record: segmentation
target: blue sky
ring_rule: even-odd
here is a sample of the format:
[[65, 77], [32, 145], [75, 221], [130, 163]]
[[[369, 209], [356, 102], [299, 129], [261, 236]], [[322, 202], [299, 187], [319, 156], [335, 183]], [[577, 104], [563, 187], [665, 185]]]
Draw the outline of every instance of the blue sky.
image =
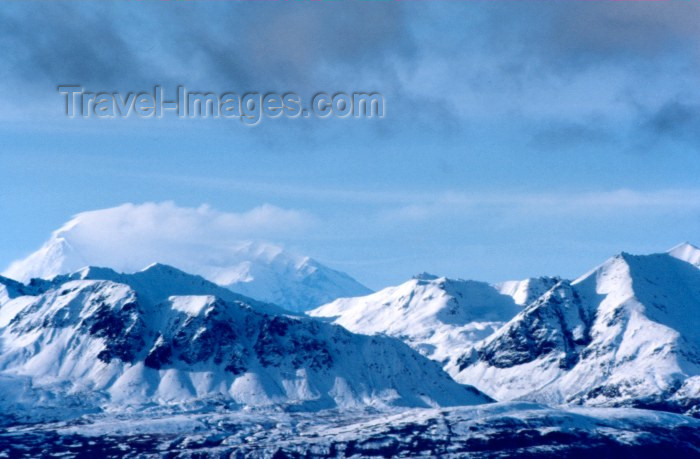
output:
[[[0, 265], [4, 266], [35, 249], [74, 213], [132, 202], [170, 201], [193, 208], [205, 203], [223, 212], [244, 212], [266, 203], [309, 216], [305, 231], [277, 229], [274, 240], [349, 273], [373, 288], [399, 282], [419, 271], [493, 281], [544, 274], [577, 276], [615, 252], [657, 252], [683, 241], [700, 242], [700, 31], [696, 23], [700, 5], [693, 2], [108, 2], [12, 2], [0, 11], [0, 35], [5, 49], [0, 68], [0, 216]], [[380, 91], [387, 100], [384, 120], [266, 120], [252, 128], [232, 120], [129, 119], [123, 120], [65, 119], [57, 84], [77, 83], [93, 91], [142, 91], [159, 84], [171, 92], [181, 83], [191, 89], [240, 92], [295, 91], [305, 97], [319, 91]]]

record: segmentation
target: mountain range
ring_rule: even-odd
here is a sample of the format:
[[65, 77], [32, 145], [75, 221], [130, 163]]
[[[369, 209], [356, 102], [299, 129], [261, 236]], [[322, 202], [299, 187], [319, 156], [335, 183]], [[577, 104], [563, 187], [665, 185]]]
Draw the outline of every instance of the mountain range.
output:
[[337, 326], [289, 313], [276, 306], [250, 299], [198, 277], [161, 264], [133, 274], [120, 274], [108, 268], [89, 268], [49, 280], [36, 279], [25, 285], [0, 277], [0, 395], [6, 422], [14, 416], [34, 415], [48, 402], [47, 411], [63, 404], [89, 411], [126, 406], [216, 404], [241, 407], [286, 406], [291, 410], [367, 406], [440, 406], [484, 403], [492, 400], [475, 389], [455, 382], [434, 363], [398, 340], [390, 337], [357, 335]]
[[540, 278], [494, 285], [482, 282], [450, 279], [423, 273], [396, 287], [390, 287], [364, 297], [342, 298], [308, 312], [309, 316], [331, 318], [335, 323], [355, 332], [369, 334], [383, 333], [401, 339], [425, 355], [440, 362], [448, 368], [452, 368], [453, 360], [460, 356], [454, 351], [468, 348], [475, 343], [491, 335], [521, 310], [524, 302], [532, 297], [536, 297], [556, 283], [556, 278]]
[[159, 262], [129, 273], [94, 265], [63, 273], [74, 253], [66, 240], [54, 239], [61, 249], [40, 251], [10, 270], [24, 280], [33, 266], [53, 266], [53, 274], [21, 281], [0, 276], [0, 421], [7, 433], [0, 435], [0, 449], [18, 457], [39, 457], [50, 443], [53, 453], [93, 455], [99, 450], [118, 454], [244, 454], [251, 457], [462, 456], [489, 457], [507, 455], [547, 457], [617, 454], [690, 456], [698, 452], [700, 400], [700, 249], [686, 242], [664, 253], [645, 255], [617, 254], [575, 280], [543, 277], [494, 284], [420, 274], [402, 284], [363, 296], [335, 299], [304, 314], [232, 291], [226, 282], [217, 283]]
[[634, 406], [697, 413], [700, 400], [700, 249], [685, 242], [665, 253], [642, 256], [620, 253], [574, 281], [544, 278], [493, 285], [478, 282], [423, 276], [364, 297], [337, 300], [309, 312], [311, 316], [324, 317], [357, 333], [384, 334], [400, 338], [425, 355], [439, 362], [457, 381], [473, 385], [498, 400], [528, 400], [558, 404], [563, 403], [602, 406]]

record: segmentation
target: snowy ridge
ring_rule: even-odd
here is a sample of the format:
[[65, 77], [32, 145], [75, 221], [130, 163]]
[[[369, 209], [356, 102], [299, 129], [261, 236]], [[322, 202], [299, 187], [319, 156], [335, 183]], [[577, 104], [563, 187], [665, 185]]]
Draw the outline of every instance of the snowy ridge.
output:
[[430, 275], [424, 273], [398, 286], [388, 288], [364, 297], [342, 298], [307, 313], [313, 317], [324, 317], [354, 332], [368, 334], [385, 334], [399, 338], [428, 357], [452, 368], [452, 360], [468, 349], [476, 342], [488, 336], [521, 310], [512, 297], [483, 282], [456, 280]]
[[33, 285], [37, 294], [16, 296], [0, 305], [0, 389], [23, 387], [27, 389], [2, 401], [3, 411], [31, 415], [27, 407], [40, 405], [47, 392], [59, 396], [58, 404], [67, 403], [78, 393], [85, 410], [114, 409], [151, 404], [226, 404], [236, 406], [287, 406], [307, 410], [336, 407], [379, 406], [446, 406], [489, 402], [489, 398], [472, 388], [457, 384], [434, 363], [393, 338], [354, 335], [343, 328], [307, 318], [279, 313], [264, 303], [259, 303], [168, 266], [155, 265], [140, 273], [120, 274], [108, 269], [92, 268]]
[[[26, 283], [33, 278], [51, 279], [55, 276], [74, 272], [86, 266], [107, 266], [120, 272], [137, 272], [145, 266], [158, 262], [179, 267], [242, 294], [263, 301], [274, 303], [293, 311], [307, 310], [341, 297], [364, 295], [372, 292], [348, 275], [325, 266], [313, 259], [288, 252], [278, 245], [261, 241], [240, 241], [218, 244], [214, 241], [193, 241], [168, 230], [168, 220], [172, 215], [187, 211], [166, 203], [162, 204], [127, 205], [79, 214], [60, 228], [36, 251], [25, 258], [12, 263], [1, 275]], [[148, 223], [140, 222], [138, 218], [144, 218], [144, 213], [149, 214]], [[107, 239], [102, 235], [106, 227], [112, 232]], [[199, 223], [195, 217], [190, 224], [196, 228]], [[160, 238], [160, 232], [168, 234]], [[182, 231], [188, 234], [189, 227]]]
[[497, 399], [504, 400], [519, 398], [554, 403], [642, 406], [694, 412], [700, 401], [698, 378], [700, 374], [700, 288], [700, 269], [669, 254], [638, 256], [621, 253], [573, 282], [562, 281], [525, 309], [499, 330], [463, 355], [459, 362], [457, 380], [474, 385]]

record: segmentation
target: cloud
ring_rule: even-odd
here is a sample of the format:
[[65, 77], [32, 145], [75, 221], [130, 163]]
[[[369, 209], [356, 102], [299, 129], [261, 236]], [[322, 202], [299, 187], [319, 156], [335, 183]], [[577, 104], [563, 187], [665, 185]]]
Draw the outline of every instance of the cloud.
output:
[[84, 212], [77, 215], [56, 234], [61, 237], [75, 237], [83, 241], [97, 243], [108, 235], [126, 243], [165, 241], [192, 243], [204, 241], [219, 244], [226, 244], [248, 238], [260, 239], [270, 237], [285, 235], [308, 227], [312, 218], [304, 213], [294, 210], [283, 209], [267, 204], [239, 213], [217, 211], [206, 205], [195, 208], [179, 207], [171, 201], [162, 203], [124, 204], [113, 208]]
[[666, 190], [642, 191], [626, 189], [619, 190], [575, 193], [520, 193], [506, 194], [496, 193], [486, 194], [448, 193], [430, 196], [426, 195], [422, 201], [396, 207], [386, 212], [383, 218], [387, 220], [426, 221], [449, 218], [481, 218], [481, 224], [501, 218], [522, 218], [557, 217], [579, 219], [588, 219], [595, 216], [617, 216], [644, 213], [651, 215], [696, 212], [700, 212], [700, 189]]

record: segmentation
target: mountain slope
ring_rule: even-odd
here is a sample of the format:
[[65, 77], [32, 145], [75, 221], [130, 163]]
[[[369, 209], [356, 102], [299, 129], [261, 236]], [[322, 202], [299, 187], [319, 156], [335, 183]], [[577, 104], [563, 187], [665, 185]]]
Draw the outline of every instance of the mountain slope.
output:
[[401, 285], [388, 288], [364, 297], [342, 298], [307, 313], [313, 317], [324, 317], [357, 333], [371, 334], [382, 333], [399, 338], [425, 355], [451, 368], [451, 361], [460, 355], [474, 343], [488, 336], [521, 310], [510, 295], [500, 293], [497, 289], [487, 283], [451, 279], [422, 274]]
[[232, 293], [199, 278], [163, 265], [155, 265], [143, 272], [126, 276], [107, 269], [93, 268], [26, 287], [36, 289], [33, 295], [19, 295], [0, 303], [0, 402], [4, 412], [31, 413], [49, 393], [61, 405], [73, 406], [75, 394], [87, 410], [106, 406], [114, 409], [151, 404], [233, 403], [242, 406], [282, 405], [299, 409], [376, 405], [427, 406], [483, 403], [490, 400], [472, 388], [457, 384], [435, 364], [396, 339], [355, 335], [342, 328], [312, 319], [276, 313], [266, 305]]
[[[274, 303], [294, 311], [307, 310], [340, 297], [366, 295], [371, 291], [346, 274], [329, 268], [311, 258], [290, 253], [278, 245], [257, 241], [241, 241], [222, 243], [213, 240], [193, 241], [175, 231], [170, 231], [169, 226], [183, 223], [173, 223], [167, 216], [179, 209], [167, 204], [151, 205], [161, 213], [145, 222], [138, 220], [149, 205], [137, 206], [127, 205], [79, 214], [60, 228], [36, 251], [25, 258], [12, 263], [2, 274], [7, 277], [26, 283], [32, 278], [49, 279], [57, 275], [74, 272], [86, 266], [108, 266], [121, 272], [135, 272], [150, 264], [158, 262], [180, 267], [188, 272], [195, 273], [232, 290], [259, 300]], [[190, 233], [190, 227], [179, 229], [186, 235]], [[195, 229], [207, 223], [194, 221]], [[104, 237], [105, 228], [109, 228], [110, 236]]]
[[624, 405], [654, 407], [683, 411], [696, 409], [700, 400], [700, 326], [700, 269], [669, 254], [638, 256], [622, 253], [573, 282], [562, 281], [525, 309], [499, 330], [459, 358], [456, 380], [475, 385], [497, 399], [521, 398], [556, 403], [575, 403], [597, 405]]

